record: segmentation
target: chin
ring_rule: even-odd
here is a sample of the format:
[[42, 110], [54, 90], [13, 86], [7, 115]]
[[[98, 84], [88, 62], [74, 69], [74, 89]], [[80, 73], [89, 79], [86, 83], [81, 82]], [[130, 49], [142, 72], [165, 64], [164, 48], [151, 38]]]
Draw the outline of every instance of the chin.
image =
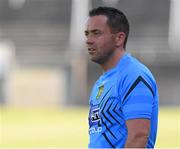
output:
[[104, 62], [102, 60], [95, 58], [91, 58], [91, 61], [97, 63], [98, 64], [102, 64]]
[[90, 60], [96, 63], [98, 63], [98, 59], [94, 57], [90, 57]]

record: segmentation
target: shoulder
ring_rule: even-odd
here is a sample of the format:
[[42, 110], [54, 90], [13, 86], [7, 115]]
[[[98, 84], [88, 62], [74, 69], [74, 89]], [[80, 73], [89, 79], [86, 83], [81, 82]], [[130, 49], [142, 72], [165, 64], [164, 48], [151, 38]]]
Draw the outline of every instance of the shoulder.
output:
[[125, 67], [124, 65], [124, 70], [123, 68], [121, 75], [122, 73], [122, 77], [121, 78], [126, 80], [127, 82], [128, 80], [131, 81], [135, 80], [140, 76], [144, 78], [144, 79], [148, 80], [148, 78], [152, 80], [155, 80], [151, 72], [147, 66], [146, 66], [141, 62], [137, 59], [131, 56], [129, 56], [127, 60]]
[[125, 67], [124, 66], [121, 74], [119, 74], [119, 84], [118, 91], [122, 106], [122, 110], [124, 114], [124, 116], [126, 120], [130, 119], [141, 118], [145, 118], [149, 119], [151, 118], [152, 108], [153, 105], [155, 100], [157, 100], [156, 96], [157, 94], [156, 82], [152, 74], [148, 68], [143, 64], [137, 60], [132, 58], [133, 59], [128, 60]]
[[130, 56], [127, 61], [128, 61], [124, 67], [120, 74], [119, 81], [119, 89], [122, 94], [126, 93], [129, 90], [136, 87], [138, 84], [142, 82], [147, 87], [154, 93], [155, 91], [156, 86], [156, 82], [150, 70], [142, 63], [138, 60]]

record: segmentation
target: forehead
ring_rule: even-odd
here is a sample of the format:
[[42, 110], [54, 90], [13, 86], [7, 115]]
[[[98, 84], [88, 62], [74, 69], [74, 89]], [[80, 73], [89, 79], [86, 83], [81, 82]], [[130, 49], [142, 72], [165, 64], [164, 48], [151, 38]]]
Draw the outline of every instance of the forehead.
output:
[[86, 23], [86, 29], [88, 30], [101, 29], [109, 27], [108, 28], [110, 27], [107, 25], [107, 17], [103, 15], [99, 15], [95, 16], [89, 17]]

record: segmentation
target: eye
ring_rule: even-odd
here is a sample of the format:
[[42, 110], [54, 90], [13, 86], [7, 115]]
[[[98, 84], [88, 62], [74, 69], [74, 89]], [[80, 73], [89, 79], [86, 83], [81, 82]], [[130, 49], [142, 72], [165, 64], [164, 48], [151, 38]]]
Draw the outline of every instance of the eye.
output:
[[92, 33], [95, 35], [99, 35], [103, 34], [99, 31], [96, 31]]
[[90, 34], [88, 33], [90, 32], [86, 31], [84, 33], [86, 37]]

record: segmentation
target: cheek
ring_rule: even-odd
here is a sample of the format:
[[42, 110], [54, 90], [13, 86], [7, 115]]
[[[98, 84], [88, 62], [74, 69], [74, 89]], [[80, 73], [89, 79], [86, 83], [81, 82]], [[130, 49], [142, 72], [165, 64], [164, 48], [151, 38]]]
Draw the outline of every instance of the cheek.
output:
[[115, 43], [113, 39], [106, 38], [104, 39], [99, 41], [98, 48], [99, 49], [104, 50], [102, 51], [107, 51], [111, 50], [115, 48]]

